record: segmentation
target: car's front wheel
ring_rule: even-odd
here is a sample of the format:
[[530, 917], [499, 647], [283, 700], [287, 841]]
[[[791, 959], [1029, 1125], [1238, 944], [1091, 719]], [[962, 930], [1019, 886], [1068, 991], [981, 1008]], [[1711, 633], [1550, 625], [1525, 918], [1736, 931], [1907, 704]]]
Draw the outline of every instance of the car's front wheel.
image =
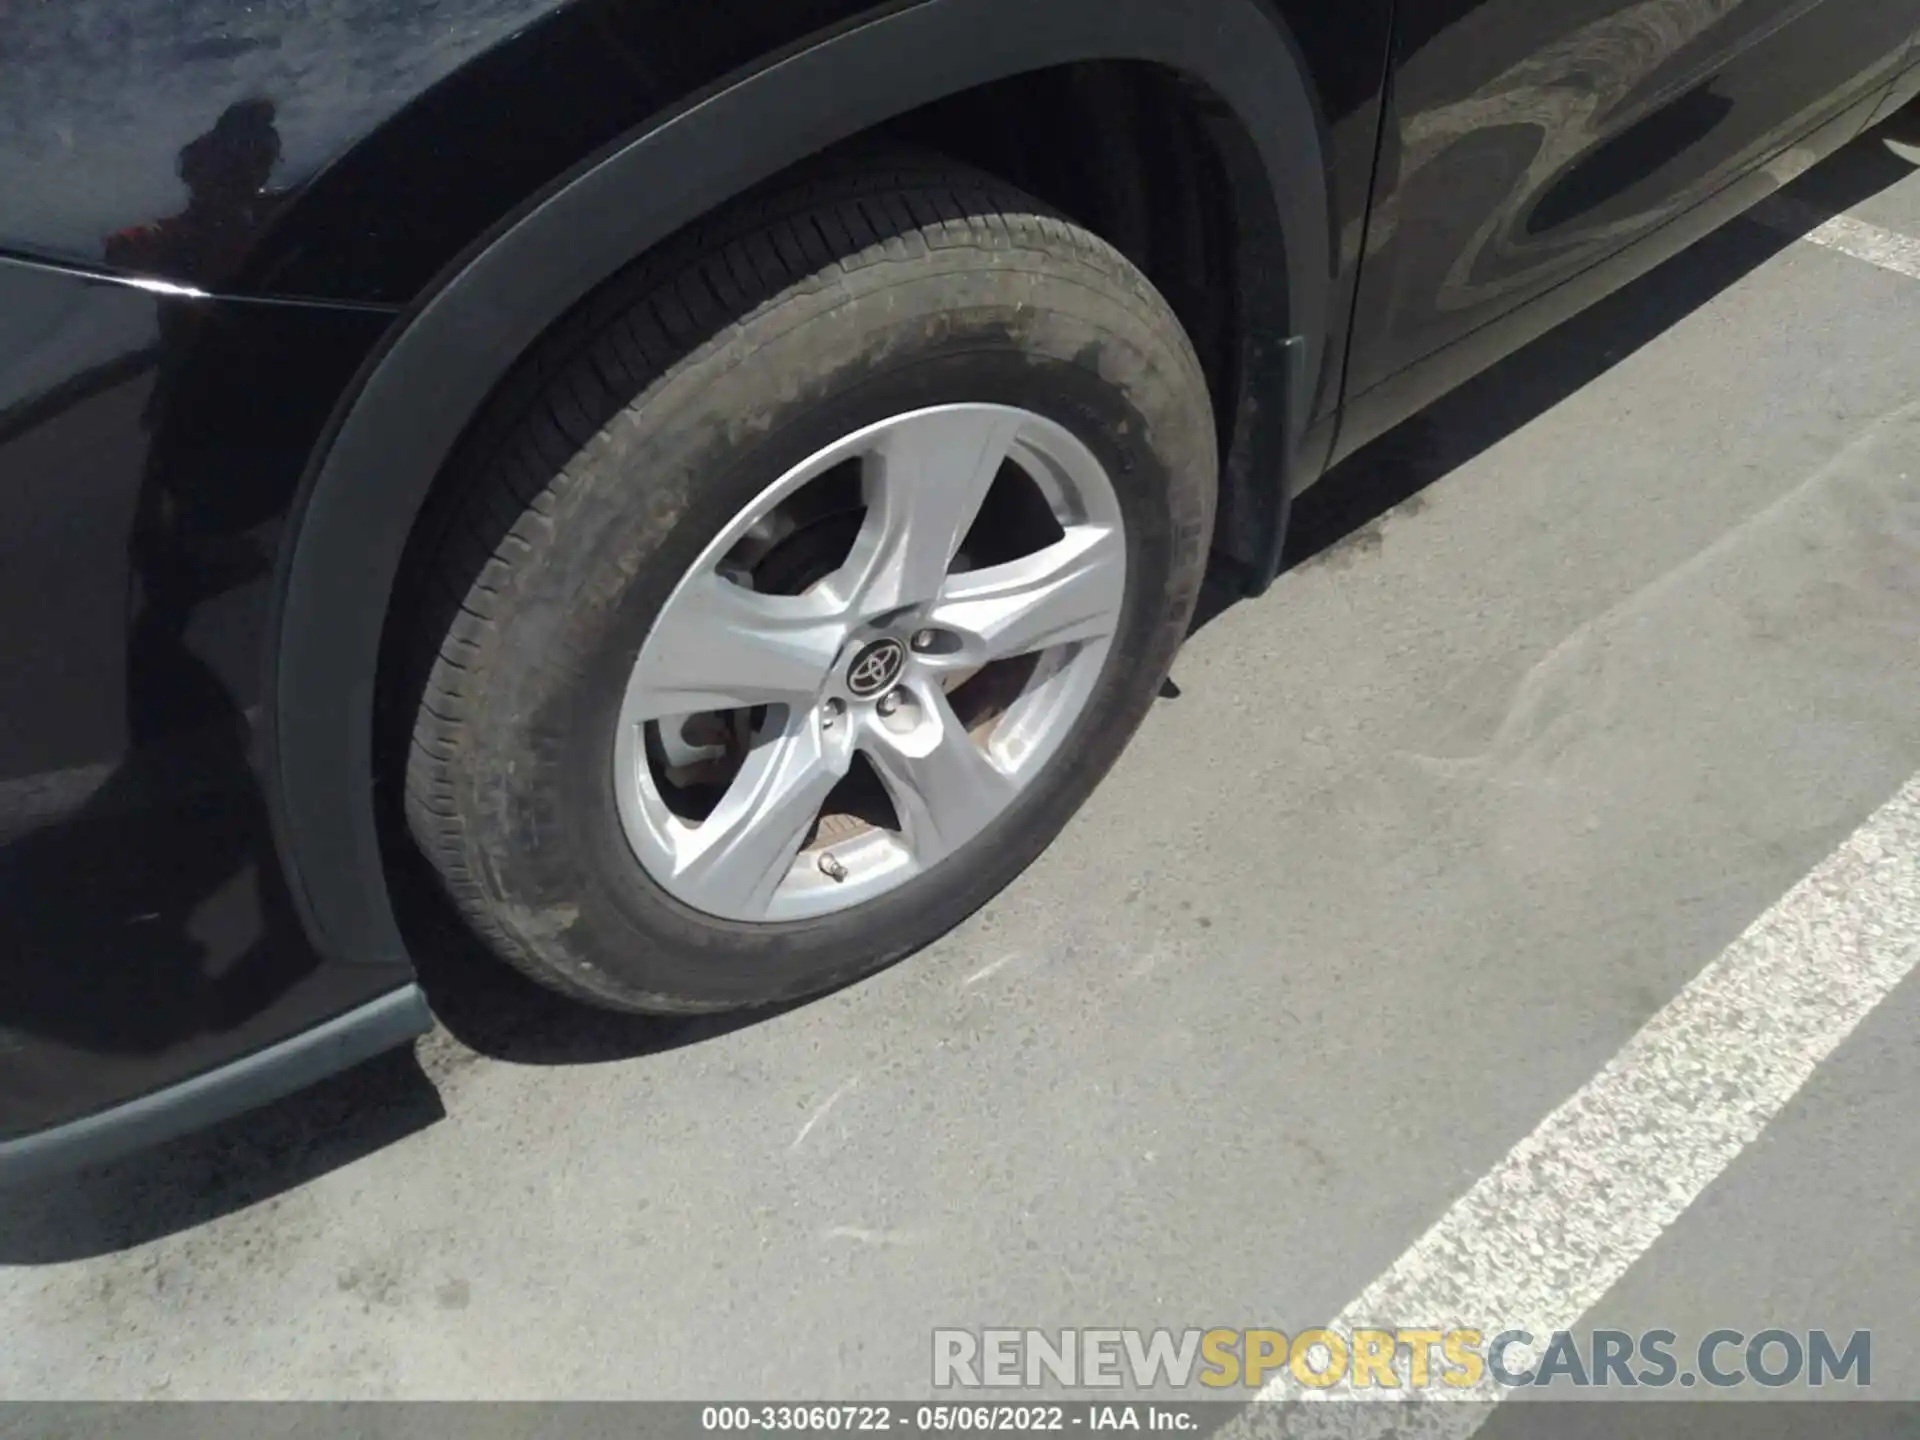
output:
[[478, 421], [425, 524], [410, 622], [414, 719], [405, 798], [409, 827], [465, 916], [503, 957], [545, 982], [598, 1003], [643, 1010], [714, 1009], [793, 998], [842, 983], [926, 944], [992, 896], [1039, 854], [1098, 783], [1144, 715], [1184, 633], [1197, 593], [1212, 519], [1217, 459], [1207, 389], [1183, 330], [1145, 278], [1109, 246], [992, 179], [934, 163], [882, 163], [769, 190], [661, 250], [555, 330]]

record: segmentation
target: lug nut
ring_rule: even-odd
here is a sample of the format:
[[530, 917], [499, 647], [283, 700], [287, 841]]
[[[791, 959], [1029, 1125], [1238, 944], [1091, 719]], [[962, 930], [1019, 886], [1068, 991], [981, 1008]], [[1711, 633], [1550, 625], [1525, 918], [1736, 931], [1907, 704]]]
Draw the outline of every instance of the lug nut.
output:
[[911, 638], [911, 648], [921, 652], [932, 650], [939, 642], [939, 633], [932, 629], [920, 629]]
[[835, 697], [826, 700], [822, 706], [822, 728], [831, 729], [844, 712], [845, 706], [843, 701]]
[[903, 702], [904, 694], [900, 689], [894, 689], [879, 699], [876, 707], [879, 714], [884, 717], [890, 716], [896, 713]]

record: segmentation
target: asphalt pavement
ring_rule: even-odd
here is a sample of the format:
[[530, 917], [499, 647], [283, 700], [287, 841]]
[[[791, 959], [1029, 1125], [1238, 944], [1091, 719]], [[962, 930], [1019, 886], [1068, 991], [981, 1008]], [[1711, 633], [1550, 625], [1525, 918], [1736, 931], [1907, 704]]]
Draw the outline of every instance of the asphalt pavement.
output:
[[[1292, 567], [1267, 596], [1214, 613], [1193, 637], [1142, 734], [1085, 813], [1009, 893], [922, 955], [834, 996], [750, 1023], [637, 1021], [578, 1012], [444, 945], [426, 974], [445, 1027], [420, 1045], [217, 1130], [60, 1184], [0, 1196], [0, 1396], [906, 1398], [928, 1392], [934, 1327], [1304, 1327], [1331, 1321], [1463, 1215], [1481, 1179], [1526, 1158], [1559, 1108], [1608, 1087], [1609, 1066], [1733, 974], [1758, 1014], [1831, 961], [1795, 889], [1858, 833], [1911, 836], [1875, 818], [1920, 769], [1920, 264], [1920, 150], [1871, 135], [1792, 186], [1786, 205], [1735, 223], [1369, 448], [1301, 500]], [[1619, 1153], [1603, 1175], [1533, 1165], [1536, 1182], [1622, 1211], [1584, 1240], [1582, 1327], [1873, 1330], [1873, 1392], [1920, 1400], [1920, 1048], [1913, 909], [1890, 901], [1852, 926], [1890, 967], [1810, 1052], [1807, 1073], [1767, 1072], [1764, 1034], [1727, 1021], [1704, 1052], [1755, 1088], [1726, 1088], [1727, 1142]], [[1754, 960], [1756, 917], [1790, 937]], [[1551, 1274], [1556, 1251], [1500, 1261]]]

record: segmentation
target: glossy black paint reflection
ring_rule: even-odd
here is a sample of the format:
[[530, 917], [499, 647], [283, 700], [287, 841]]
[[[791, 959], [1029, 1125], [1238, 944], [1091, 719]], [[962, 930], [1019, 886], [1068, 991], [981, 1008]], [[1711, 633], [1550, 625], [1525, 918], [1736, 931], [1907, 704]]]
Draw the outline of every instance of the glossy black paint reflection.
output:
[[[800, 46], [919, 0], [719, 0], [693, 7], [670, 0], [459, 0], [329, 0], [235, 8], [212, 0], [75, 0], [9, 17], [19, 42], [0, 51], [0, 250], [122, 268], [232, 294], [405, 303], [456, 257], [554, 181], [644, 124], [662, 120], [722, 84]], [[1334, 156], [1329, 172], [1342, 251], [1339, 284], [1350, 291], [1371, 176], [1391, 0], [1329, 6], [1317, 0], [1278, 3], [1313, 74]], [[216, 226], [200, 223], [193, 197], [197, 171], [252, 179]]]
[[[1462, 339], [1398, 371], [1364, 393], [1347, 396], [1332, 457], [1337, 463], [1557, 326], [1568, 322], [1717, 229], [1778, 188], [1778, 180], [1793, 178], [1855, 137], [1881, 101], [1871, 93], [1797, 141], [1792, 170], [1750, 172], [1628, 247], [1470, 333]], [[1920, 72], [1908, 71], [1898, 91], [1910, 100], [1920, 89]]]
[[256, 734], [273, 561], [299, 472], [335, 398], [391, 319], [384, 313], [174, 299], [50, 267], [0, 261], [0, 606], [10, 639], [0, 650], [0, 1019], [0, 1136], [87, 1113], [256, 1048], [400, 983], [404, 973], [321, 964], [287, 898], [256, 769]]
[[1385, 134], [1355, 326], [1347, 395], [1357, 395], [1643, 238], [1894, 79], [1920, 14], [1911, 0], [1518, 0], [1400, 0], [1392, 111]]
[[[405, 102], [554, 9], [552, 0], [465, 0], [450, 6], [427, 0], [272, 0], [244, 7], [221, 0], [65, 0], [8, 7], [0, 53], [0, 246], [70, 260], [116, 262], [113, 238], [186, 213], [195, 168], [245, 169], [271, 158], [266, 185], [244, 222], [176, 247], [157, 274], [222, 288], [276, 209]], [[270, 106], [278, 141], [269, 155], [261, 149], [259, 120], [215, 121]]]

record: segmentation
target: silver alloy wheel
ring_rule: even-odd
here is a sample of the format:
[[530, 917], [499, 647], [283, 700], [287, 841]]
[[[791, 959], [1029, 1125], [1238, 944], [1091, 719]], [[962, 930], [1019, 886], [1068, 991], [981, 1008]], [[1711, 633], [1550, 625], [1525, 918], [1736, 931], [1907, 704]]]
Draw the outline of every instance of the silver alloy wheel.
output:
[[[1046, 764], [1080, 715], [1097, 681], [1119, 623], [1126, 582], [1126, 544], [1118, 498], [1099, 460], [1065, 428], [1030, 411], [967, 403], [904, 413], [849, 435], [781, 476], [717, 535], [669, 597], [638, 654], [619, 716], [613, 776], [625, 836], [648, 875], [684, 904], [714, 917], [762, 923], [824, 915], [867, 901], [930, 869], [988, 827]], [[725, 562], [746, 535], [810, 482], [851, 461], [857, 463], [865, 514], [845, 561], [799, 595], [763, 594], [728, 576]], [[691, 716], [755, 716], [738, 769], [705, 818], [691, 821], [667, 802], [649, 754], [647, 735], [681, 735]], [[955, 569], [955, 557], [1003, 466], [1012, 463], [1050, 506], [1060, 537], [1019, 558], [977, 569]], [[846, 838], [815, 837], [823, 805], [861, 754], [884, 786], [899, 828], [868, 827]], [[948, 699], [955, 682], [996, 662], [1034, 656], [1021, 688], [985, 735], [969, 731]]]

